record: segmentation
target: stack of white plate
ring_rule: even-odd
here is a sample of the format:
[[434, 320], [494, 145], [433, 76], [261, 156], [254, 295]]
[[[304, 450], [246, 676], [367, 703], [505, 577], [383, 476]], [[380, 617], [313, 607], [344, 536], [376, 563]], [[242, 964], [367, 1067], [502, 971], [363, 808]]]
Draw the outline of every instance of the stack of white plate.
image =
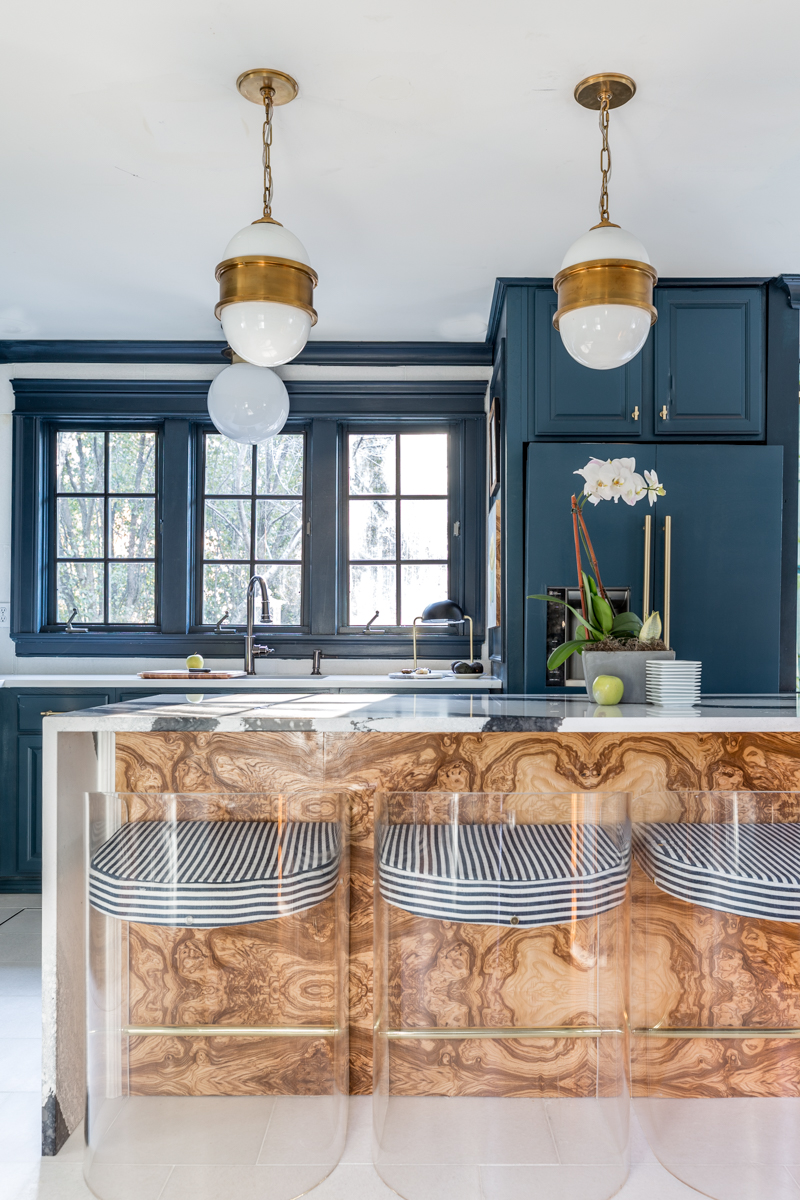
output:
[[674, 660], [651, 660], [646, 663], [646, 697], [648, 703], [673, 707], [689, 707], [700, 702], [701, 672], [701, 662]]

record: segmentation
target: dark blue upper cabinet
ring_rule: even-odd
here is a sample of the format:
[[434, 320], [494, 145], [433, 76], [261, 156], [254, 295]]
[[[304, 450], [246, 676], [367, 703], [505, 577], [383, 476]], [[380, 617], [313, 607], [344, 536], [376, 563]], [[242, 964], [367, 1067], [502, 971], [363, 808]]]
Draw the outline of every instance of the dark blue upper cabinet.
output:
[[763, 435], [765, 378], [764, 362], [765, 340], [765, 312], [763, 292], [758, 288], [688, 288], [656, 288], [657, 323], [655, 329], [655, 436], [660, 439], [676, 436], [698, 438], [720, 435], [729, 440], [733, 437], [756, 439]]
[[559, 333], [551, 326], [557, 303], [556, 294], [551, 290], [536, 289], [534, 308], [534, 350], [533, 393], [530, 399], [529, 422], [529, 437], [555, 435], [562, 438], [572, 436], [581, 437], [604, 436], [628, 440], [642, 435], [643, 384], [643, 354], [639, 355], [624, 367], [611, 370], [592, 370], [575, 361], [564, 348]]

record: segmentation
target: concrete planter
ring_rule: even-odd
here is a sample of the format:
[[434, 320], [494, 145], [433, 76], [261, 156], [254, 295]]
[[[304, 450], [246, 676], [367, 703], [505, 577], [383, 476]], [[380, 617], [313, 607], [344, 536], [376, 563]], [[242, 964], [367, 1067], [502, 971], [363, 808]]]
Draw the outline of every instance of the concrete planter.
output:
[[631, 703], [642, 704], [646, 703], [646, 665], [648, 661], [675, 660], [675, 650], [661, 651], [584, 651], [581, 655], [586, 683], [587, 694], [592, 698], [592, 686], [597, 676], [604, 675], [615, 676], [622, 680], [624, 687], [622, 703]]

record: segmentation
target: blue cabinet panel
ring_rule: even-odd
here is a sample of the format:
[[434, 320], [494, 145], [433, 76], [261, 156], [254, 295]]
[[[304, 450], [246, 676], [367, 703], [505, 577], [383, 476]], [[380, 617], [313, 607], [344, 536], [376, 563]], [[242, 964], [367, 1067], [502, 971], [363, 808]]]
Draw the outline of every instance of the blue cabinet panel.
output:
[[671, 644], [680, 659], [700, 660], [704, 664], [702, 685], [704, 693], [771, 692], [779, 691], [783, 447], [776, 446], [658, 446], [658, 472], [667, 492], [656, 504], [655, 607], [663, 611], [663, 527], [666, 514], [672, 517]]
[[[527, 468], [525, 594], [546, 594], [548, 587], [576, 586], [577, 580], [570, 498], [581, 491], [583, 479], [572, 472], [584, 466], [590, 457], [634, 457], [639, 470], [654, 466], [655, 447], [619, 444], [613, 445], [568, 442], [529, 445]], [[644, 571], [644, 518], [647, 508], [641, 502], [633, 508], [620, 501], [585, 506], [583, 514], [596, 555], [605, 588], [631, 588], [630, 608], [641, 615]], [[541, 694], [546, 686], [546, 602], [526, 599], [525, 688], [527, 692]], [[552, 695], [565, 689], [547, 689]]]
[[41, 736], [23, 735], [18, 738], [18, 776], [17, 833], [17, 872], [23, 876], [38, 876], [41, 872], [42, 809], [41, 770], [42, 740]]
[[534, 380], [529, 419], [529, 436], [546, 435], [589, 437], [603, 435], [626, 439], [641, 436], [643, 400], [643, 357], [641, 353], [624, 367], [604, 371], [590, 369], [577, 362], [565, 350], [559, 334], [551, 325], [558, 298], [552, 290], [536, 289], [534, 306]]
[[655, 435], [660, 439], [675, 436], [740, 436], [754, 439], [763, 435], [765, 378], [764, 296], [760, 288], [656, 288], [656, 304], [659, 316], [655, 329]]

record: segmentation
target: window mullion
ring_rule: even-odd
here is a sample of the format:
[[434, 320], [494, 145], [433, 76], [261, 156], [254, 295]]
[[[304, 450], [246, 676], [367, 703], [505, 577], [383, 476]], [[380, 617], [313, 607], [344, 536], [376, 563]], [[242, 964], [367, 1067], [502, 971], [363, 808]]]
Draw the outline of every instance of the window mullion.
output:
[[161, 631], [165, 633], [185, 633], [187, 629], [190, 569], [189, 534], [190, 515], [195, 505], [190, 473], [190, 424], [188, 420], [168, 419], [164, 421], [158, 466], [161, 483], [161, 499], [158, 505], [158, 513], [161, 556], [159, 611]]
[[[310, 632], [315, 635], [334, 635], [337, 631], [337, 580], [341, 584], [341, 576], [337, 577], [337, 550], [339, 543], [337, 524], [337, 497], [341, 484], [343, 499], [342, 528], [342, 550], [343, 554], [347, 515], [346, 476], [338, 477], [338, 429], [336, 419], [314, 419], [311, 426], [307, 464], [307, 511], [311, 529], [310, 537], [304, 532], [309, 562], [307, 576], [309, 580], [308, 619]], [[345, 562], [343, 568], [344, 590], [341, 598], [346, 601], [347, 569]]]

